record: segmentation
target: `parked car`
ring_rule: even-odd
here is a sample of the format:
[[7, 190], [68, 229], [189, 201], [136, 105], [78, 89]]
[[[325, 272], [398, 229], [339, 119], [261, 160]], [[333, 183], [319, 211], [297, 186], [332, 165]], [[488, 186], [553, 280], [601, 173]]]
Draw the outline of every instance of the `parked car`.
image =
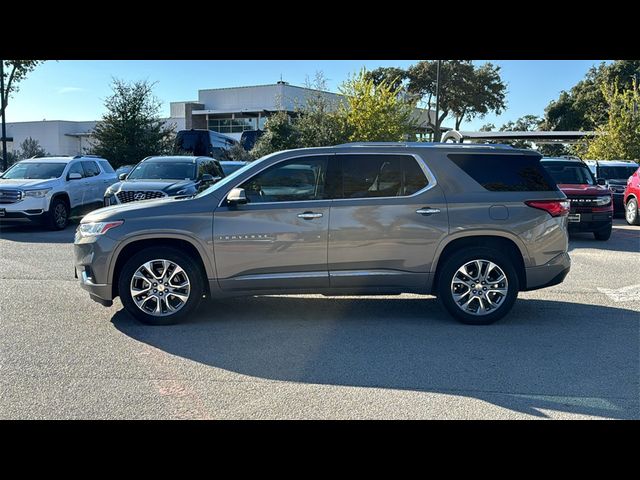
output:
[[628, 224], [633, 225], [640, 225], [640, 213], [638, 208], [640, 201], [640, 167], [628, 178], [624, 193], [623, 202], [625, 209], [625, 217]]
[[228, 159], [227, 153], [234, 145], [238, 144], [238, 140], [223, 134], [209, 130], [191, 129], [189, 130], [182, 130], [177, 132], [174, 147], [174, 154], [180, 155], [201, 156], [208, 156], [220, 160]]
[[122, 166], [117, 168], [115, 172], [118, 179], [120, 176], [124, 174], [125, 175], [129, 173], [135, 166], [136, 165], [124, 165]]
[[240, 143], [244, 150], [248, 151], [252, 149], [255, 145], [258, 140], [264, 133], [264, 130], [249, 130], [245, 131], [241, 134]]
[[107, 160], [99, 157], [87, 155], [83, 156], [70, 156], [38, 157], [20, 161], [16, 163], [0, 176], [0, 220], [43, 221], [52, 229], [57, 230], [66, 228], [70, 216], [83, 214], [102, 205], [102, 197], [105, 188], [116, 181], [116, 174]]
[[221, 161], [220, 164], [226, 176], [227, 176], [245, 166], [250, 162], [244, 161]]
[[624, 194], [628, 179], [638, 168], [638, 163], [633, 161], [619, 160], [597, 160], [584, 162], [592, 166], [592, 170], [597, 180], [604, 179], [606, 184], [613, 193], [614, 216], [616, 214], [622, 215], [625, 213]]
[[578, 158], [568, 158], [543, 158], [541, 162], [562, 191], [566, 194], [570, 202], [570, 210], [568, 218], [568, 224], [569, 232], [592, 232], [597, 240], [606, 241], [611, 237], [613, 212], [612, 193], [607, 186], [604, 179], [597, 181], [587, 164]]
[[95, 301], [107, 306], [119, 295], [126, 310], [142, 321], [151, 324], [170, 324], [189, 317], [204, 295], [216, 298], [237, 295], [320, 293], [331, 295], [386, 294], [409, 292], [437, 295], [443, 306], [460, 321], [472, 324], [492, 324], [510, 311], [519, 291], [542, 288], [562, 282], [570, 268], [567, 227], [568, 201], [539, 162], [541, 157], [537, 152], [494, 145], [366, 143], [284, 151], [263, 157], [194, 196], [100, 209], [82, 220], [75, 237], [75, 266], [81, 285]]
[[225, 176], [219, 162], [209, 157], [169, 156], [147, 157], [140, 162], [127, 174], [120, 174], [119, 182], [109, 186], [104, 193], [104, 206], [126, 203], [136, 201], [175, 196], [193, 195], [202, 189], [219, 180]]

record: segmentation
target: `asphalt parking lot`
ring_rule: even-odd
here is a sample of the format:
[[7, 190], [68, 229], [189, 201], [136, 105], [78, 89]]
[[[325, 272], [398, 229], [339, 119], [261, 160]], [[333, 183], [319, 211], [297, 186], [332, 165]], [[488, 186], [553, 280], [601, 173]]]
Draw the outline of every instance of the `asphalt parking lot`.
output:
[[111, 419], [115, 418], [184, 419], [359, 419], [392, 418], [397, 419], [640, 418], [640, 229], [617, 219], [609, 242], [596, 242], [591, 235], [575, 236], [571, 242], [572, 270], [564, 284], [536, 292], [522, 293], [511, 315], [497, 324], [481, 328], [458, 324], [441, 310], [433, 297], [411, 295], [357, 298], [310, 296], [270, 296], [207, 302], [188, 323], [168, 327], [150, 327], [139, 324], [124, 312], [119, 301], [107, 309], [90, 300], [73, 276], [72, 253], [74, 225], [61, 232], [49, 232], [36, 227], [3, 227], [0, 233], [0, 419]]

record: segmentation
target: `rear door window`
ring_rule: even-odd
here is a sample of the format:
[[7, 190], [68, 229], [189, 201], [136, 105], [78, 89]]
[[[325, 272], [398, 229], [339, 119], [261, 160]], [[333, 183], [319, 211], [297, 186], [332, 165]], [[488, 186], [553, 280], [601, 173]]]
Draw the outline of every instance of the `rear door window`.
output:
[[85, 176], [87, 177], [91, 177], [96, 176], [101, 174], [100, 170], [96, 162], [94, 161], [82, 161], [82, 166], [85, 172]]
[[539, 156], [534, 155], [482, 153], [468, 154], [460, 154], [454, 153], [447, 156], [454, 163], [465, 173], [487, 190], [492, 191], [558, 191], [556, 183], [541, 165]]
[[115, 173], [115, 171], [107, 160], [100, 160], [99, 162], [102, 167], [103, 171], [106, 173], [111, 174]]
[[338, 198], [369, 198], [406, 196], [411, 195], [426, 187], [428, 183], [427, 177], [415, 158], [407, 155], [378, 155], [357, 154], [353, 155], [338, 155], [337, 160], [342, 170], [342, 192], [338, 193]]

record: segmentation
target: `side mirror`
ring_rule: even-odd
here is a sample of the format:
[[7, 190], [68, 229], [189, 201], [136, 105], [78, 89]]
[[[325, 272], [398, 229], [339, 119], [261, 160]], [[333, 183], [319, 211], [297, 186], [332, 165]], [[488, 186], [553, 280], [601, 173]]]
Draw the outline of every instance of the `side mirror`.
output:
[[127, 174], [128, 173], [122, 173], [120, 174], [119, 174], [118, 178], [121, 182], [122, 181], [126, 180]]
[[73, 173], [69, 173], [67, 179], [69, 180], [73, 180], [82, 179], [82, 175], [81, 174], [76, 172], [71, 172]]
[[607, 183], [606, 179], [602, 178], [598, 178], [597, 180], [597, 184], [603, 186], [605, 186]]
[[214, 182], [215, 177], [214, 177], [210, 174], [202, 174], [200, 178], [200, 181], [204, 183]]
[[246, 197], [245, 190], [241, 188], [235, 188], [231, 190], [227, 196], [227, 203], [232, 205], [245, 204], [248, 202]]

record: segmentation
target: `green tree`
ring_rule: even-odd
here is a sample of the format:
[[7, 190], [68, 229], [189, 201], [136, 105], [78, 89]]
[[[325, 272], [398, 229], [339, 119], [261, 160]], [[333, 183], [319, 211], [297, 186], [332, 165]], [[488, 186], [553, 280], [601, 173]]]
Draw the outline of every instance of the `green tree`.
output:
[[380, 67], [366, 72], [365, 77], [368, 80], [372, 80], [376, 86], [384, 82], [394, 90], [399, 91], [404, 88], [408, 74], [406, 70], [396, 67]]
[[371, 78], [367, 79], [366, 70], [364, 69], [357, 74], [351, 77], [343, 83], [339, 89], [344, 98], [338, 109], [338, 118], [340, 118], [342, 133], [349, 141], [400, 141], [415, 132], [416, 126], [413, 116], [414, 104], [403, 99], [397, 90], [385, 80], [377, 84]]
[[96, 126], [93, 132], [94, 140], [90, 152], [108, 159], [114, 167], [136, 163], [147, 156], [167, 154], [171, 152], [172, 147], [175, 136], [175, 126], [167, 127], [160, 117], [161, 102], [153, 94], [153, 84], [145, 80], [130, 83], [114, 78], [112, 85], [113, 94], [107, 98], [105, 102], [106, 112]]
[[299, 134], [288, 114], [284, 111], [278, 111], [269, 117], [265, 123], [265, 132], [258, 140], [250, 153], [254, 158], [258, 158], [274, 152], [296, 148], [298, 147]]
[[[482, 118], [489, 112], [500, 114], [506, 106], [506, 85], [500, 77], [500, 67], [489, 63], [476, 68], [471, 61], [465, 60], [441, 61], [440, 73], [439, 100], [439, 113], [438, 118], [430, 119], [428, 123], [434, 133], [434, 141], [440, 141], [442, 124], [447, 117], [452, 116], [455, 120], [455, 129], [459, 130], [463, 120], [469, 121], [476, 117]], [[437, 79], [437, 61], [421, 61], [408, 68], [408, 92], [426, 104], [427, 108], [435, 110]]]
[[[519, 118], [515, 121], [510, 121], [504, 124], [499, 130], [505, 132], [510, 131], [517, 131], [526, 132], [539, 130], [539, 126], [542, 120], [539, 116], [529, 114]], [[532, 142], [527, 140], [513, 140], [501, 142], [502, 143], [506, 143], [511, 145], [516, 148], [522, 148], [529, 149], [533, 148]]]
[[50, 154], [40, 145], [39, 141], [28, 136], [20, 145], [19, 150], [15, 153], [19, 159], [23, 159], [35, 157], [41, 157]]
[[551, 101], [545, 110], [545, 118], [541, 127], [545, 130], [580, 130], [587, 131], [594, 130], [596, 126], [607, 121], [608, 115], [607, 110], [608, 104], [601, 88], [601, 84], [616, 85], [621, 91], [630, 88], [635, 78], [640, 78], [640, 60], [618, 60], [608, 65], [603, 62], [599, 65], [590, 68], [584, 78], [568, 91], [562, 91], [557, 100]]
[[322, 72], [316, 72], [314, 80], [305, 82], [305, 87], [314, 90], [307, 97], [303, 105], [297, 108], [296, 116], [293, 121], [294, 127], [298, 131], [297, 147], [301, 148], [326, 146], [335, 145], [347, 141], [341, 119], [338, 112], [338, 103], [326, 94], [327, 88], [327, 81]]
[[640, 88], [634, 79], [631, 88], [621, 90], [617, 84], [601, 85], [601, 92], [607, 104], [607, 120], [595, 129], [600, 134], [587, 142], [583, 150], [585, 158], [601, 160], [623, 159], [640, 161]]

